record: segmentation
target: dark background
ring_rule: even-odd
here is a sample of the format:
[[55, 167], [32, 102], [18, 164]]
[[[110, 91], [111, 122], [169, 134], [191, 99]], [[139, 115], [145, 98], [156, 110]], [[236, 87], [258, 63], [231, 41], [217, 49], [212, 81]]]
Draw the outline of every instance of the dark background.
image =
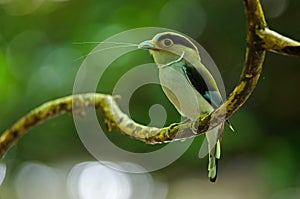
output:
[[[41, 0], [9, 0], [0, 2], [0, 133], [9, 127], [20, 117], [44, 102], [71, 94], [75, 77], [82, 61], [75, 59], [88, 53], [95, 45], [90, 44], [74, 45], [79, 41], [101, 41], [115, 34], [129, 29], [141, 27], [164, 27], [174, 29], [193, 37], [210, 53], [221, 73], [228, 93], [232, 90], [237, 83], [242, 69], [245, 51], [246, 22], [242, 1], [212, 1], [206, 0], [192, 1], [167, 0], [155, 1], [123, 1], [119, 0], [101, 1], [83, 1], [67, 0], [63, 1]], [[232, 133], [226, 126], [223, 136], [223, 155], [219, 166], [220, 170], [217, 184], [210, 184], [206, 178], [206, 159], [198, 159], [199, 142], [203, 136], [197, 138], [187, 152], [178, 160], [162, 170], [151, 173], [152, 177], [165, 184], [167, 196], [162, 198], [265, 198], [300, 198], [300, 163], [299, 159], [300, 143], [300, 108], [299, 104], [300, 90], [300, 58], [290, 57], [267, 53], [261, 78], [251, 97], [231, 119], [236, 132]], [[17, 181], [23, 162], [35, 162], [55, 168], [65, 168], [65, 174], [76, 163], [95, 160], [83, 146], [78, 136], [71, 115], [64, 115], [48, 121], [34, 128], [11, 149], [2, 161], [7, 166], [7, 173], [4, 182], [0, 187], [0, 198], [27, 198], [20, 193]], [[298, 20], [300, 16], [300, 0], [264, 0], [263, 4], [268, 23], [272, 29], [296, 39], [300, 40], [300, 28]], [[133, 118], [142, 123], [149, 123], [148, 109], [153, 104], [161, 103], [169, 113], [166, 124], [178, 121], [179, 117], [158, 86], [149, 85], [138, 90], [132, 98], [130, 107]], [[113, 131], [109, 136], [116, 144], [136, 152], [153, 150], [160, 146], [149, 146]], [[117, 69], [107, 74], [101, 92], [111, 93], [113, 86], [108, 82], [117, 80], [128, 69], [121, 64], [115, 63]], [[145, 51], [132, 54], [127, 64], [151, 62], [151, 57]]]

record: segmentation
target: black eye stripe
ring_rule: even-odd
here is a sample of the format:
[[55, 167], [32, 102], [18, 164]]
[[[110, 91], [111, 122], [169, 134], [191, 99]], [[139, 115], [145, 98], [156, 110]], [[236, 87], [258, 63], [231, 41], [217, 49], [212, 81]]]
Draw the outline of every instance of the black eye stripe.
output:
[[166, 34], [162, 35], [160, 38], [159, 36], [158, 42], [159, 42], [167, 38], [171, 39], [172, 40], [174, 44], [179, 44], [189, 48], [195, 49], [195, 48], [188, 40], [183, 37], [177, 35], [169, 34]]

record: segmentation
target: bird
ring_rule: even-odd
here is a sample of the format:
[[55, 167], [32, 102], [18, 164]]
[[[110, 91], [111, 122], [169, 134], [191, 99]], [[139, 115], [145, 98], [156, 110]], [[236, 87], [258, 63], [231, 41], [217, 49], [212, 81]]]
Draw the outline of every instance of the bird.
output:
[[[210, 113], [220, 106], [223, 102], [223, 99], [221, 95], [216, 82], [214, 78], [207, 68], [202, 64], [197, 45], [190, 39], [182, 34], [174, 32], [163, 32], [155, 35], [152, 39], [143, 41], [138, 46], [138, 48], [148, 50], [152, 56], [158, 68], [160, 83], [163, 91], [169, 100], [175, 107], [181, 116], [188, 118], [189, 120], [193, 120], [203, 113]], [[211, 182], [215, 182], [217, 178], [218, 164], [221, 154], [221, 134], [224, 128], [224, 123], [223, 123], [205, 133], [206, 135], [209, 159], [208, 168], [208, 177]]]

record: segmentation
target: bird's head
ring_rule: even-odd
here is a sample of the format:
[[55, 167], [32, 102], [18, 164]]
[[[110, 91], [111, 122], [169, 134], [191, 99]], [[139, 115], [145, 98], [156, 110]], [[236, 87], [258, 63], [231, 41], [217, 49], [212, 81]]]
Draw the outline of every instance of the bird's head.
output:
[[140, 49], [144, 49], [149, 50], [153, 57], [155, 62], [159, 65], [164, 65], [178, 59], [179, 57], [184, 56], [183, 58], [191, 63], [195, 62], [196, 61], [200, 61], [199, 53], [198, 52], [197, 48], [190, 39], [180, 34], [172, 32], [164, 32], [162, 33], [156, 34], [151, 40], [147, 40], [140, 43], [139, 46]]

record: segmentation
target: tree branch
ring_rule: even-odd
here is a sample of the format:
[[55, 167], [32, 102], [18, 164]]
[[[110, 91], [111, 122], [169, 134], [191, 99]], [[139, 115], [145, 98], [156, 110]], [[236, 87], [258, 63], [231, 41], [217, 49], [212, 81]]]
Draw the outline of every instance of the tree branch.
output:
[[267, 50], [276, 53], [285, 55], [289, 55], [300, 56], [300, 42], [293, 40], [278, 33], [267, 28], [265, 28], [257, 31], [257, 35], [263, 40], [262, 47]]
[[[222, 123], [238, 110], [244, 104], [255, 88], [261, 73], [266, 50], [285, 55], [293, 55], [300, 56], [300, 43], [279, 34], [267, 28], [267, 26], [261, 5], [259, 0], [243, 0], [245, 7], [245, 13], [247, 17], [247, 44], [244, 67], [239, 82], [227, 99], [226, 102], [213, 112], [209, 114], [200, 115], [195, 121], [173, 124], [168, 127], [160, 128], [144, 126], [137, 123], [132, 120], [120, 110], [115, 99], [110, 95], [92, 93], [69, 96], [48, 102], [35, 109], [19, 120], [10, 128], [3, 133], [0, 138], [0, 158], [4, 155], [7, 150], [23, 135], [31, 128], [47, 119], [66, 112], [71, 113], [75, 116], [84, 116], [84, 108], [95, 108], [101, 110], [105, 116], [105, 121], [109, 131], [113, 127], [117, 129], [122, 133], [136, 139], [140, 140], [149, 144], [163, 143], [191, 137], [204, 133]], [[191, 131], [191, 127], [197, 129], [196, 134]]]
[[[46, 103], [33, 110], [16, 122], [12, 127], [3, 132], [0, 138], [0, 159], [10, 147], [31, 128], [49, 119], [64, 113], [73, 113], [73, 117], [85, 117], [85, 108], [95, 108], [100, 110], [105, 116], [105, 122], [109, 131], [114, 127], [118, 129], [121, 133], [148, 143], [155, 143], [163, 141], [173, 141], [174, 137], [169, 136], [169, 131], [173, 132], [172, 126], [163, 128], [150, 127], [141, 125], [135, 122], [122, 112], [116, 102], [117, 97], [109, 95], [92, 93], [83, 94], [73, 95], [57, 99]], [[190, 126], [185, 125], [187, 130]], [[180, 125], [184, 127], [184, 124]]]
[[245, 13], [247, 18], [247, 44], [244, 67], [238, 84], [231, 93], [225, 102], [217, 109], [212, 113], [206, 117], [201, 119], [199, 116], [198, 120], [194, 122], [194, 127], [198, 126], [197, 134], [200, 134], [217, 126], [226, 120], [241, 107], [246, 101], [249, 97], [253, 91], [257, 83], [262, 70], [262, 65], [264, 60], [265, 54], [265, 50], [261, 46], [262, 41], [256, 34], [257, 30], [267, 25], [265, 19], [259, 0], [244, 0], [245, 9]]

